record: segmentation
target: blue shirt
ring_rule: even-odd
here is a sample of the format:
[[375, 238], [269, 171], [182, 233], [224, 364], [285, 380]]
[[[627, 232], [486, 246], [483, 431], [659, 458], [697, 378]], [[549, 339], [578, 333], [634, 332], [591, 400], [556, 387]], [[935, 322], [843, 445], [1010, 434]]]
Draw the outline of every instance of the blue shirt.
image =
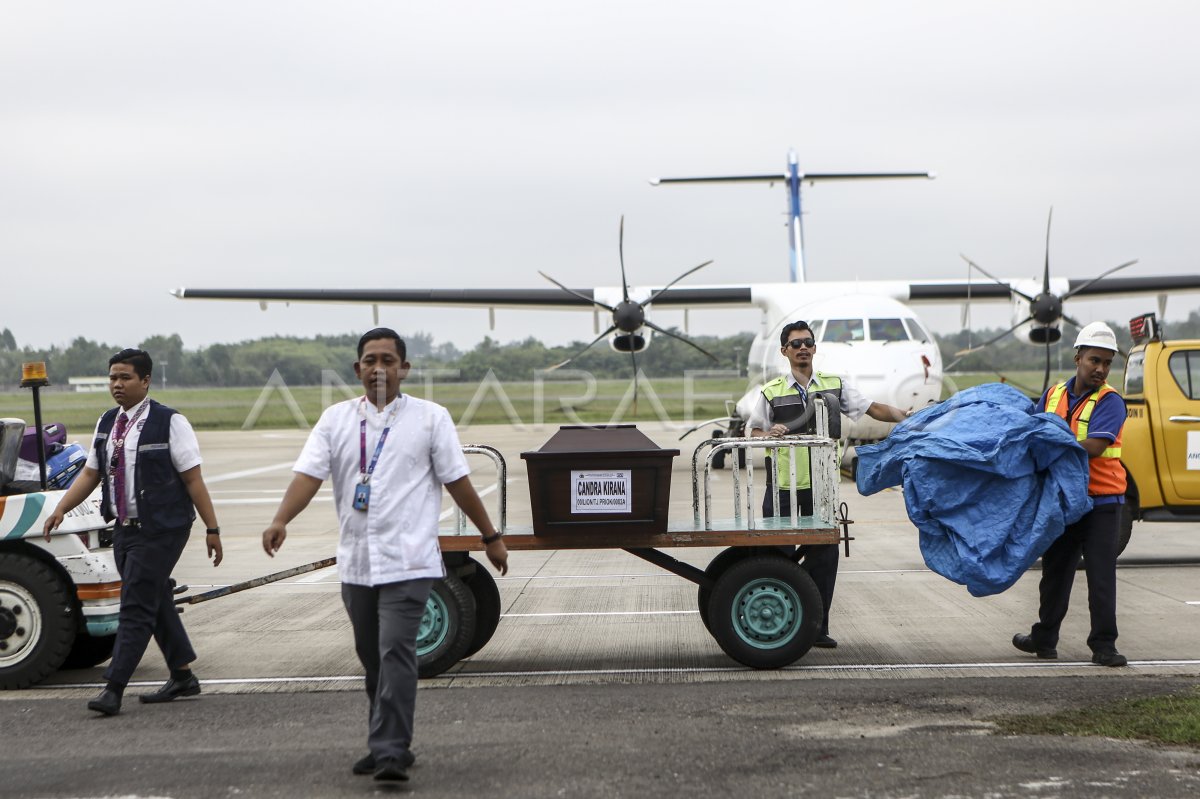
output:
[[[1094, 407], [1089, 421], [1087, 438], [1102, 438], [1114, 444], [1127, 418], [1126, 408], [1123, 398], [1116, 392], [1110, 392], [1101, 398]], [[1068, 420], [1072, 417], [1081, 403], [1094, 392], [1088, 391], [1077, 395], [1074, 390], [1076, 378], [1072, 377], [1067, 382]], [[1092, 497], [1095, 505], [1124, 502], [1124, 496]], [[1050, 389], [1042, 397], [1038, 405], [1038, 411], [1045, 411]]]

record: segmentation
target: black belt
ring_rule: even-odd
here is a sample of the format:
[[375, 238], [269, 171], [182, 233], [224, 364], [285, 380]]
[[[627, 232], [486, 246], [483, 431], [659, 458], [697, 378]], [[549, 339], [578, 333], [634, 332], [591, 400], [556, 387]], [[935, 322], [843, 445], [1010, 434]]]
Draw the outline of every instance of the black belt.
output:
[[124, 523], [120, 523], [115, 526], [119, 529], [139, 529], [141, 526], [139, 520], [135, 518], [131, 519], [127, 519]]

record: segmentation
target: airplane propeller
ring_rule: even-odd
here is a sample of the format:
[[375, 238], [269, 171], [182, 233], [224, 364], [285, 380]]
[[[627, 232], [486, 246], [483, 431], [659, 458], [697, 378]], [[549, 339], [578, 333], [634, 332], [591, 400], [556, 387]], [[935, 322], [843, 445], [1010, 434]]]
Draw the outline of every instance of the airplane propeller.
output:
[[965, 255], [960, 254], [968, 265], [996, 283], [1008, 289], [1012, 295], [1019, 296], [1029, 302], [1029, 316], [998, 335], [979, 345], [955, 352], [956, 359], [945, 368], [950, 369], [964, 356], [981, 350], [999, 341], [1027, 323], [1034, 322], [1029, 335], [1031, 343], [1045, 344], [1045, 373], [1042, 394], [1048, 389], [1051, 369], [1051, 345], [1060, 340], [1062, 333], [1055, 325], [1060, 319], [1079, 329], [1082, 325], [1062, 311], [1065, 301], [1102, 279], [1122, 269], [1136, 264], [1137, 260], [1129, 261], [1112, 268], [1060, 296], [1051, 292], [1049, 254], [1050, 236], [1053, 208], [1051, 207], [1048, 218], [1042, 291], [1034, 297], [997, 278]]
[[700, 269], [712, 263], [707, 261], [684, 272], [641, 303], [630, 298], [629, 289], [623, 255], [624, 219], [622, 215], [619, 230], [619, 253], [621, 274], [622, 300], [614, 305], [609, 305], [571, 289], [543, 272], [538, 274], [569, 294], [609, 311], [612, 315], [612, 325], [581, 349], [565, 360], [550, 367], [548, 371], [563, 367], [582, 355], [610, 334], [619, 333], [615, 343], [618, 350], [627, 349], [632, 359], [634, 390], [634, 410], [636, 414], [638, 371], [636, 354], [639, 349], [637, 331], [645, 327], [689, 345], [715, 362], [717, 358], [690, 339], [663, 328], [646, 319], [646, 309], [674, 285]]

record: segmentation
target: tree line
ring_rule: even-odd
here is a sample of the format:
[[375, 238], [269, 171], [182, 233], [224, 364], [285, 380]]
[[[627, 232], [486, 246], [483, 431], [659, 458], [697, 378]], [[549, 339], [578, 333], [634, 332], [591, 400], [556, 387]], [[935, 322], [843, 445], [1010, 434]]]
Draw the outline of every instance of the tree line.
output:
[[[261, 386], [276, 372], [289, 385], [321, 384], [323, 371], [330, 371], [352, 385], [358, 333], [306, 337], [277, 337], [188, 349], [178, 334], [150, 336], [138, 344], [155, 359], [155, 387], [196, 387]], [[578, 354], [587, 342], [579, 341], [551, 347], [533, 338], [503, 344], [487, 336], [471, 350], [463, 353], [449, 343], [437, 344], [429, 333], [404, 333], [409, 359], [417, 368], [442, 370], [439, 381], [479, 381], [491, 370], [504, 381], [532, 380], [535, 373]], [[78, 336], [67, 345], [42, 349], [20, 346], [10, 330], [0, 331], [0, 389], [9, 390], [19, 385], [22, 362], [45, 361], [52, 385], [65, 386], [69, 377], [107, 375], [107, 360], [119, 347]], [[647, 349], [637, 355], [637, 366], [649, 377], [676, 377], [687, 371], [710, 369], [745, 373], [747, 352], [754, 335], [747, 331], [725, 336], [695, 336], [691, 339], [718, 358], [716, 364], [684, 342], [658, 333]], [[957, 371], [1039, 370], [1044, 366], [1045, 350], [1007, 336], [984, 350], [960, 357], [955, 353], [983, 343], [1004, 331], [1003, 327], [938, 335], [943, 363]], [[633, 361], [628, 353], [615, 353], [603, 341], [572, 360], [569, 368], [588, 371], [598, 378], [629, 378]], [[1186, 320], [1165, 325], [1167, 338], [1200, 338], [1200, 312], [1193, 311]], [[1067, 326], [1062, 340], [1050, 347], [1052, 364], [1070, 364], [1075, 332]], [[1109, 322], [1124, 349], [1131, 345], [1127, 324]]]

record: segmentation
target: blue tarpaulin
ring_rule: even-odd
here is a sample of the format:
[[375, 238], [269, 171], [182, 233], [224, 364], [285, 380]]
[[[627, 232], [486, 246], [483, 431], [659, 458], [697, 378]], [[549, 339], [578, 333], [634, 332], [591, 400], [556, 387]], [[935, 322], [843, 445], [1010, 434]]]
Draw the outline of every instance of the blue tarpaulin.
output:
[[865, 496], [902, 483], [909, 517], [919, 531], [920, 548], [926, 563], [932, 570], [966, 587], [973, 596], [984, 596], [1002, 592], [1012, 585], [1069, 525], [1089, 511], [1092, 504], [1087, 494], [1088, 457], [1063, 420], [1051, 414], [1035, 413], [1032, 401], [1007, 384], [993, 383], [971, 388], [902, 422], [883, 442], [858, 447], [857, 486]]

